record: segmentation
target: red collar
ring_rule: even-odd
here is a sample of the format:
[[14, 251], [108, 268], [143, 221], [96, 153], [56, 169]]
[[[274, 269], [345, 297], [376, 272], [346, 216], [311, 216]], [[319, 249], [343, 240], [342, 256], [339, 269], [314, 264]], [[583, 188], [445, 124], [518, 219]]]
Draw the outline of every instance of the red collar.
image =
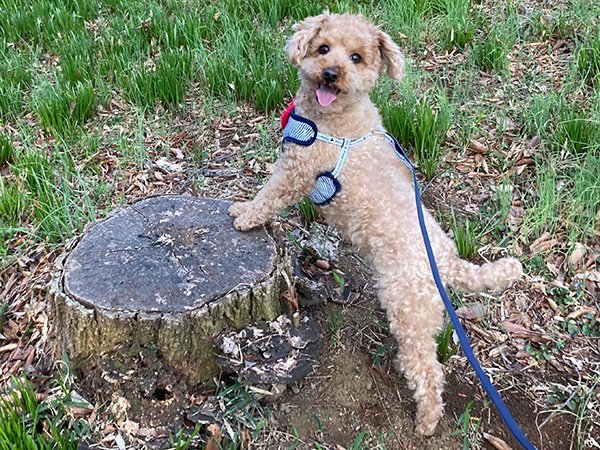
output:
[[283, 130], [286, 126], [289, 120], [292, 111], [294, 107], [294, 100], [292, 100], [290, 104], [286, 109], [282, 115], [281, 118], [281, 129]]

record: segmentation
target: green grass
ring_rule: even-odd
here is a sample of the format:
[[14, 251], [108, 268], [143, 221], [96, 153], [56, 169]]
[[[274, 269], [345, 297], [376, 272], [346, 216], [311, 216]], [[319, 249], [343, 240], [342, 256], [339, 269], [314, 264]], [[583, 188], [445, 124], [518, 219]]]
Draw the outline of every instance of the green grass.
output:
[[406, 45], [415, 52], [422, 50], [428, 43], [444, 50], [449, 50], [455, 47], [461, 49], [468, 45], [472, 41], [477, 24], [477, 17], [472, 8], [473, 4], [472, 0], [385, 0], [379, 4], [384, 11], [384, 20], [392, 36], [400, 35], [404, 37]]
[[331, 339], [330, 344], [335, 347], [339, 342], [341, 338], [342, 327], [344, 320], [344, 313], [343, 309], [338, 311], [330, 311], [328, 318], [329, 328], [331, 335]]
[[97, 99], [92, 86], [87, 84], [78, 84], [74, 86], [57, 84], [41, 86], [33, 95], [33, 107], [39, 118], [42, 125], [47, 129], [59, 136], [65, 136], [74, 132], [83, 126], [93, 115], [96, 105]]
[[58, 57], [59, 67], [58, 77], [61, 84], [74, 86], [80, 83], [90, 83], [94, 78], [94, 71], [96, 68], [94, 50], [90, 37], [86, 34], [81, 32], [79, 33], [72, 32], [66, 37], [64, 42], [60, 49]]
[[436, 173], [442, 154], [441, 147], [445, 140], [452, 115], [452, 109], [444, 92], [440, 90], [429, 95], [424, 95], [419, 99], [408, 85], [400, 90], [400, 99], [396, 102], [385, 102], [385, 94], [379, 94], [383, 99], [376, 97], [383, 114], [385, 128], [395, 136], [403, 146], [414, 152], [414, 156], [420, 169], [425, 175], [427, 179], [431, 179]]
[[[282, 44], [281, 37], [274, 36], [270, 30], [238, 27], [237, 21], [229, 33], [218, 37], [219, 48], [207, 56], [203, 72], [207, 84], [212, 93], [221, 97], [236, 100], [252, 100], [259, 109], [266, 110], [271, 109], [282, 104], [285, 97], [290, 97], [298, 85], [294, 70], [282, 55], [274, 55], [272, 49]], [[221, 16], [219, 20], [224, 21], [232, 19]]]
[[158, 100], [165, 106], [182, 104], [185, 100], [186, 89], [193, 79], [192, 55], [189, 51], [166, 51], [160, 55], [156, 63], [148, 67], [132, 68], [130, 73], [123, 73], [119, 83], [123, 88], [127, 98], [141, 107], [146, 108], [153, 108]]
[[520, 32], [517, 5], [510, 0], [505, 1], [507, 2], [499, 3], [494, 10], [492, 18], [481, 14], [478, 18], [477, 26], [478, 32], [472, 43], [472, 54], [474, 61], [479, 68], [488, 72], [505, 72], [509, 65], [508, 55], [515, 45], [519, 38]]
[[192, 447], [192, 445], [196, 444], [195, 439], [200, 431], [200, 427], [198, 425], [190, 432], [183, 429], [178, 431], [174, 436], [170, 436], [169, 440], [171, 445], [171, 450], [185, 450], [194, 448], [198, 448], [196, 446]]
[[546, 165], [539, 167], [535, 183], [537, 189], [532, 203], [526, 212], [522, 226], [523, 234], [527, 236], [533, 236], [537, 237], [546, 231], [555, 235], [560, 219], [560, 206], [561, 196], [557, 188], [557, 174], [551, 163]]
[[35, 391], [27, 379], [13, 379], [11, 389], [0, 394], [0, 450], [76, 450], [80, 441], [87, 437], [89, 433], [87, 421], [73, 417], [70, 408], [79, 405], [72, 400], [68, 386], [58, 381], [53, 382], [55, 395], [41, 402], [37, 399]]
[[1, 133], [0, 134], [0, 166], [11, 161], [14, 154], [14, 150], [12, 142], [9, 137]]
[[524, 119], [527, 131], [532, 135], [538, 135], [545, 140], [549, 147], [559, 151], [564, 150], [574, 155], [589, 152], [594, 152], [599, 147], [600, 131], [600, 104], [586, 105], [578, 101], [569, 101], [565, 99], [567, 92], [533, 97], [525, 112]]
[[552, 360], [556, 358], [561, 353], [561, 349], [565, 346], [565, 339], [557, 339], [555, 340], [551, 340], [546, 343], [532, 343], [524, 345], [524, 350], [526, 351], [537, 360], [543, 362], [547, 362]]
[[458, 353], [459, 347], [458, 345], [454, 343], [452, 338], [454, 329], [450, 320], [446, 317], [442, 331], [438, 335], [436, 339], [437, 343], [437, 358], [440, 363], [445, 364], [449, 361], [450, 358]]
[[477, 253], [477, 240], [478, 236], [477, 229], [477, 223], [471, 219], [467, 218], [462, 219], [458, 219], [453, 209], [451, 216], [452, 216], [452, 220], [450, 224], [453, 238], [457, 248], [460, 257], [466, 259], [473, 259]]
[[471, 14], [472, 4], [472, 0], [440, 0], [441, 15], [439, 23], [440, 29], [440, 34], [439, 38], [441, 47], [445, 49], [450, 50], [454, 47], [461, 49], [471, 43], [473, 39], [476, 26], [476, 19]]
[[305, 198], [298, 205], [299, 212], [306, 225], [309, 225], [317, 219], [318, 213], [317, 209], [313, 203], [309, 199]]
[[508, 66], [508, 54], [515, 42], [515, 36], [509, 31], [498, 25], [492, 25], [486, 24], [484, 34], [473, 46], [473, 56], [476, 63], [482, 70], [490, 72], [494, 71], [499, 72], [504, 71]]
[[533, 98], [524, 115], [525, 129], [532, 135], [540, 135], [544, 151], [537, 156], [535, 176], [532, 181], [531, 196], [526, 197], [526, 213], [523, 224], [521, 237], [536, 237], [545, 231], [555, 234], [561, 229], [565, 230], [572, 241], [592, 239], [597, 225], [600, 196], [600, 189], [596, 175], [600, 169], [600, 102], [590, 105], [565, 100], [566, 94], [559, 93]]
[[595, 120], [585, 116], [580, 107], [574, 103], [570, 105], [566, 105], [560, 110], [558, 120], [557, 127], [554, 134], [554, 140], [558, 146], [563, 148], [572, 153], [581, 153], [586, 152], [594, 147], [597, 147], [600, 136], [600, 124]]
[[468, 450], [472, 448], [479, 448], [481, 439], [479, 431], [481, 424], [481, 418], [473, 417], [472, 412], [474, 405], [472, 399], [466, 406], [464, 411], [457, 420], [458, 430], [452, 434], [462, 437], [462, 447], [464, 450]]
[[96, 209], [105, 200], [106, 190], [105, 184], [95, 181], [95, 177], [88, 173], [76, 170], [74, 159], [67, 146], [60, 147], [56, 146], [51, 160], [36, 150], [19, 151], [10, 167], [15, 179], [0, 180], [0, 231], [6, 232], [12, 228], [17, 228], [25, 221], [40, 238], [55, 243], [62, 242], [77, 231], [81, 230], [84, 224], [96, 218]]
[[23, 214], [25, 210], [26, 203], [25, 196], [20, 193], [19, 188], [15, 185], [7, 182], [0, 178], [0, 229], [6, 229], [4, 231], [12, 226], [16, 227], [21, 223], [24, 218]]
[[536, 11], [530, 19], [530, 29], [533, 39], [546, 39], [550, 38], [563, 39], [571, 35], [574, 31], [573, 25], [566, 14], [563, 12], [554, 12], [554, 14], [549, 16], [549, 15]]
[[221, 444], [223, 448], [232, 450], [239, 448], [244, 438], [244, 432], [248, 430], [256, 436], [266, 424], [268, 419], [267, 413], [259, 403], [260, 395], [254, 393], [245, 385], [241, 381], [236, 381], [231, 384], [219, 383], [219, 391], [218, 395], [221, 411], [222, 429], [224, 440]]
[[600, 376], [597, 374], [590, 376], [588, 383], [579, 383], [575, 386], [563, 386], [559, 384], [555, 385], [548, 396], [547, 403], [551, 406], [549, 410], [544, 412], [550, 412], [554, 414], [564, 414], [572, 417], [574, 423], [573, 430], [574, 435], [577, 437], [576, 441], [577, 449], [582, 450], [588, 448], [586, 441], [586, 437], [591, 430], [595, 421], [598, 417], [597, 409], [592, 406], [597, 388], [600, 384]]
[[580, 158], [578, 163], [557, 169], [552, 162], [542, 163], [538, 168], [531, 197], [526, 198], [526, 212], [521, 229], [521, 238], [528, 238], [533, 239], [544, 232], [548, 232], [554, 235], [561, 229], [565, 230], [571, 241], [593, 239], [598, 222], [598, 212], [600, 208], [600, 187], [597, 176], [600, 165], [600, 151], [596, 150]]
[[402, 1], [400, 5], [397, 0], [383, 0], [381, 4], [384, 10], [389, 13], [389, 17], [388, 21], [392, 37], [399, 34], [407, 37], [407, 42], [408, 46], [414, 49], [420, 48], [423, 44], [423, 36], [427, 21], [427, 17], [431, 11], [431, 0], [410, 0]]
[[569, 206], [566, 211], [566, 219], [565, 224], [568, 228], [571, 241], [575, 241], [579, 239], [593, 238], [594, 234], [594, 230], [597, 230], [600, 210], [600, 185], [598, 182], [598, 175], [600, 172], [600, 151], [597, 147], [596, 150], [587, 154], [582, 164], [571, 169], [572, 176], [566, 192], [567, 200]]
[[23, 107], [24, 97], [24, 93], [29, 88], [32, 78], [30, 69], [26, 56], [12, 49], [2, 49], [0, 46], [0, 123], [5, 120], [10, 118], [14, 119], [19, 115]]

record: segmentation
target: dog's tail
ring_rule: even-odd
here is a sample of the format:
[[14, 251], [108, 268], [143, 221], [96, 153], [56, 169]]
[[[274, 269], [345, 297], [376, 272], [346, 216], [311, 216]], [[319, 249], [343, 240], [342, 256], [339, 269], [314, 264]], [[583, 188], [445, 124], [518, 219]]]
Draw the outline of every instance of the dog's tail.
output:
[[446, 280], [450, 286], [467, 291], [474, 292], [479, 292], [485, 289], [496, 290], [501, 290], [506, 288], [521, 277], [523, 272], [521, 263], [517, 260], [513, 258], [502, 258], [494, 262], [484, 264], [480, 266], [461, 259], [457, 257], [452, 264]]

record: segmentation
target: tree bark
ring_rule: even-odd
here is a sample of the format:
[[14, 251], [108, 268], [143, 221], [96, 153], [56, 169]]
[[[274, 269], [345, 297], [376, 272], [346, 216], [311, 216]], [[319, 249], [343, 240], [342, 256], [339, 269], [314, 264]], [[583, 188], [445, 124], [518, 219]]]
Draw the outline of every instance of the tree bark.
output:
[[227, 213], [229, 202], [183, 196], [163, 196], [144, 200], [113, 214], [109, 218], [91, 225], [82, 236], [72, 241], [58, 260], [50, 291], [54, 313], [54, 331], [57, 355], [64, 352], [72, 358], [107, 354], [124, 350], [154, 348], [169, 365], [179, 370], [193, 383], [208, 380], [218, 372], [213, 344], [215, 338], [224, 330], [241, 328], [251, 322], [274, 319], [281, 311], [280, 294], [285, 285], [283, 271], [290, 271], [287, 257], [279, 253], [272, 238], [261, 228], [244, 234], [235, 230]]

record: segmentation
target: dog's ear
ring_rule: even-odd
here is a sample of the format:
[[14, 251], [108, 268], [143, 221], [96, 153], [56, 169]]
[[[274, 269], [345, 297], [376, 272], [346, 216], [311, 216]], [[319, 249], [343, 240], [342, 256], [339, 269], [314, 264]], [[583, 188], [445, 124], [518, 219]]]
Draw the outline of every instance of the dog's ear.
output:
[[308, 18], [293, 26], [295, 32], [293, 36], [287, 41], [285, 49], [290, 61], [293, 65], [299, 65], [300, 61], [305, 57], [308, 51], [311, 40], [318, 34], [324, 21], [327, 19], [327, 14], [321, 14], [321, 15]]
[[405, 62], [404, 57], [398, 45], [393, 42], [389, 35], [378, 29], [377, 31], [378, 42], [383, 64], [382, 71], [384, 67], [388, 75], [394, 80], [399, 81], [403, 78], [405, 70]]

